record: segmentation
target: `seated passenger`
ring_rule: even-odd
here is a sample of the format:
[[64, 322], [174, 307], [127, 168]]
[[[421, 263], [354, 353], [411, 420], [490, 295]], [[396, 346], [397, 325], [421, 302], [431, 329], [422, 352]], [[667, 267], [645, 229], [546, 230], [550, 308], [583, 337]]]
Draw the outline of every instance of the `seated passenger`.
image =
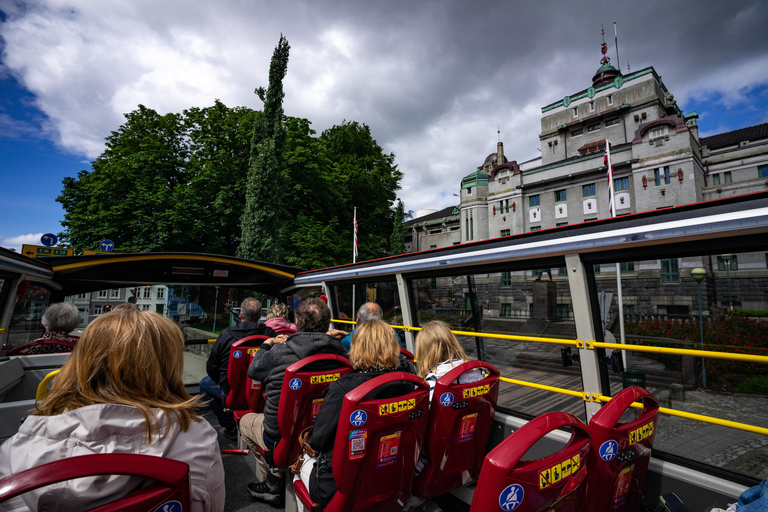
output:
[[[378, 376], [395, 371], [414, 373], [414, 367], [408, 360], [400, 359], [399, 345], [394, 330], [383, 320], [372, 320], [362, 324], [356, 331], [352, 339], [349, 358], [354, 370], [331, 383], [312, 429], [307, 439], [308, 444], [315, 450], [319, 452], [317, 458], [306, 458], [301, 470], [301, 478], [308, 490], [313, 501], [323, 507], [327, 505], [337, 490], [332, 471], [332, 462], [337, 426], [344, 396], [357, 387]], [[389, 398], [408, 393], [413, 390], [413, 384], [401, 383], [389, 387], [371, 398]]]
[[[342, 343], [349, 351], [352, 337], [358, 328], [367, 321], [376, 320], [383, 320], [383, 312], [381, 307], [377, 304], [373, 302], [367, 302], [362, 304], [358, 310], [356, 318], [356, 326], [347, 336], [342, 339]], [[399, 344], [404, 347], [403, 341], [399, 333], [395, 331]]]
[[288, 319], [289, 311], [287, 306], [283, 303], [275, 302], [268, 310], [264, 324], [272, 329], [279, 334], [291, 334], [297, 332], [297, 328], [295, 324], [291, 323]]
[[[123, 309], [103, 315], [90, 323], [69, 359], [63, 366], [46, 398], [36, 406], [35, 412], [24, 421], [18, 432], [0, 447], [0, 478], [65, 457], [104, 453], [135, 453], [165, 457], [186, 462], [190, 467], [190, 492], [193, 511], [223, 511], [225, 498], [224, 474], [216, 432], [194, 412], [200, 401], [188, 395], [181, 380], [183, 361], [184, 337], [174, 323], [154, 312]], [[72, 480], [35, 490], [13, 499], [9, 510], [80, 510], [97, 507], [129, 493], [142, 485], [142, 478], [114, 475]]]
[[298, 332], [287, 337], [272, 338], [263, 342], [248, 371], [248, 377], [262, 382], [262, 389], [265, 389], [266, 399], [263, 413], [249, 413], [241, 418], [239, 428], [246, 443], [256, 457], [262, 474], [266, 474], [266, 480], [257, 484], [252, 482], [247, 486], [249, 493], [255, 498], [276, 506], [282, 506], [284, 498], [284, 470], [269, 469], [266, 463], [259, 455], [257, 446], [263, 449], [273, 449], [282, 437], [278, 427], [277, 415], [284, 375], [286, 368], [304, 358], [317, 354], [334, 354], [346, 357], [347, 351], [335, 335], [341, 331], [327, 331], [330, 323], [331, 313], [329, 307], [320, 299], [314, 298], [303, 301], [296, 311]]
[[209, 406], [224, 429], [224, 435], [232, 439], [236, 439], [236, 423], [231, 412], [224, 412], [223, 403], [230, 391], [230, 387], [227, 376], [231, 345], [237, 341], [248, 336], [257, 335], [276, 336], [276, 332], [271, 328], [259, 322], [262, 311], [262, 305], [257, 299], [250, 297], [243, 300], [241, 304], [240, 316], [241, 322], [234, 326], [224, 329], [220, 334], [213, 345], [206, 364], [207, 376], [200, 381], [200, 388], [210, 399]]
[[[430, 386], [430, 404], [437, 380], [455, 367], [466, 361], [466, 356], [458, 341], [447, 324], [441, 321], [430, 321], [423, 326], [416, 338], [415, 356], [417, 363], [418, 375], [425, 379]], [[465, 384], [479, 381], [484, 378], [484, 374], [476, 368], [462, 374], [458, 379], [458, 383]]]
[[[37, 354], [69, 352], [73, 350], [69, 344], [77, 342], [79, 337], [69, 335], [82, 321], [77, 307], [71, 303], [64, 302], [51, 304], [44, 313], [41, 320], [46, 332], [39, 338], [10, 350], [8, 355], [33, 355]], [[64, 341], [68, 344], [57, 343], [57, 341]]]

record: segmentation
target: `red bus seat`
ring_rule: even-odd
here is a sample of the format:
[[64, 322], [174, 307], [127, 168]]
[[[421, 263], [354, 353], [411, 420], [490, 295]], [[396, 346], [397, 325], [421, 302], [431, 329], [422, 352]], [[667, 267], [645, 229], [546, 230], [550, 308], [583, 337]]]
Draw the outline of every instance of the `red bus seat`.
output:
[[[481, 361], [468, 361], [454, 368], [437, 381], [429, 414], [424, 453], [427, 462], [415, 481], [413, 493], [424, 498], [444, 493], [465, 485], [478, 478], [492, 427], [498, 395], [499, 381], [499, 371], [491, 364]], [[485, 368], [488, 376], [481, 381], [465, 384], [454, 383], [462, 373], [477, 368]]]
[[407, 350], [408, 349], [400, 348], [400, 357], [405, 359], [413, 363], [415, 362], [415, 358], [414, 354]]
[[[368, 512], [388, 512], [403, 509], [410, 499], [416, 463], [423, 446], [428, 414], [429, 386], [423, 379], [405, 372], [392, 372], [372, 379], [346, 394], [343, 402], [336, 434], [332, 465], [337, 491], [325, 508], [325, 512], [336, 512], [356, 510]], [[414, 384], [414, 390], [397, 397], [376, 399], [365, 397], [401, 381]], [[315, 507], [304, 484], [297, 479], [294, 483], [296, 495], [307, 508]]]
[[[70, 352], [75, 348], [75, 343], [67, 340], [55, 339], [37, 339], [12, 348], [7, 351], [6, 355], [10, 356], [19, 355], [23, 351], [30, 348], [42, 345], [58, 345], [63, 348], [58, 352], [63, 353]], [[79, 337], [72, 336], [75, 340], [79, 339]]]
[[147, 511], [164, 510], [160, 507], [168, 505], [168, 510], [174, 512], [186, 512], [191, 509], [189, 479], [189, 467], [187, 463], [167, 458], [137, 454], [119, 454], [99, 454], [68, 457], [19, 472], [0, 480], [0, 503], [32, 490], [62, 481], [85, 477], [103, 475], [126, 475], [142, 477], [152, 482], [148, 485], [106, 504], [89, 510], [95, 512], [103, 512], [147, 510]]
[[[533, 419], [504, 440], [485, 457], [478, 483], [475, 489], [470, 512], [481, 512], [495, 510], [525, 512], [556, 510], [560, 512], [581, 512], [584, 497], [587, 472], [586, 457], [589, 450], [590, 435], [589, 430], [583, 422], [573, 415], [562, 412], [551, 412]], [[564, 427], [571, 427], [571, 436], [567, 444], [555, 453], [536, 460], [520, 460], [526, 452], [549, 432]]]
[[334, 354], [317, 354], [303, 359], [289, 366], [285, 371], [278, 409], [278, 426], [281, 438], [273, 450], [264, 450], [262, 455], [270, 466], [281, 468], [287, 467], [297, 459], [301, 452], [301, 448], [298, 443], [298, 438], [302, 431], [313, 424], [324, 399], [325, 392], [330, 384], [353, 369], [348, 359]]
[[[652, 447], [655, 436], [659, 405], [656, 399], [647, 391], [640, 387], [634, 386], [623, 390], [614, 397], [597, 412], [588, 423], [591, 434], [591, 448], [588, 460], [589, 469], [587, 511], [634, 511], [644, 482], [650, 460]], [[643, 410], [633, 421], [619, 422], [622, 416], [632, 403], [639, 400], [643, 402]]]
[[230, 388], [225, 402], [227, 408], [233, 411], [247, 411], [249, 407], [247, 396], [247, 388], [252, 384], [246, 375], [252, 358], [249, 356], [255, 353], [262, 342], [270, 337], [266, 335], [253, 335], [242, 338], [231, 345], [227, 372], [227, 378]]

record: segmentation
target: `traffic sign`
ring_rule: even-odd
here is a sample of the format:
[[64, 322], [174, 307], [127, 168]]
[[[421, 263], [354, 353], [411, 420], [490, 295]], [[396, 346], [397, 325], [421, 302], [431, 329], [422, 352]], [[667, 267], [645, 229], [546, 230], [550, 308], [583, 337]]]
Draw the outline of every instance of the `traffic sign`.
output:
[[114, 244], [110, 239], [106, 239], [102, 241], [100, 245], [100, 249], [105, 252], [111, 252], [114, 248]]
[[23, 244], [22, 247], [22, 254], [32, 258], [56, 256], [71, 256], [74, 254], [74, 250], [70, 248], [66, 248], [50, 247], [33, 245]]
[[55, 234], [48, 233], [44, 234], [41, 238], [41, 242], [43, 245], [47, 247], [51, 247], [56, 245], [58, 240]]
[[301, 302], [301, 298], [299, 295], [293, 294], [289, 299], [289, 305], [293, 310], [297, 309]]

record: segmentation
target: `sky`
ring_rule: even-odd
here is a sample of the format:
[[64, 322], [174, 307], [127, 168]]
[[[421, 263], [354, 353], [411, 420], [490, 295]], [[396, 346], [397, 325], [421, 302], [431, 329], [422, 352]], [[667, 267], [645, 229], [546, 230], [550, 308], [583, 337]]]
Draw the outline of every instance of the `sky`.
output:
[[508, 159], [522, 162], [538, 157], [541, 107], [587, 88], [600, 64], [603, 25], [612, 65], [617, 65], [613, 23], [618, 27], [620, 70], [654, 67], [685, 113], [697, 111], [702, 137], [768, 122], [768, 3], [762, 0], [723, 2], [719, 0], [634, 2], [558, 0], [544, 2], [443, 0], [389, 0], [385, 2], [209, 0], [0, 0], [0, 246], [19, 249], [22, 243], [39, 244], [42, 233], [60, 233], [64, 211], [56, 201], [64, 178], [86, 170], [103, 149], [104, 139], [124, 122], [124, 114], [144, 105], [162, 114], [212, 105], [217, 98], [229, 107], [263, 108], [253, 89], [268, 85], [269, 60], [282, 32], [292, 46], [285, 84], [285, 114], [309, 119], [317, 133], [347, 119], [367, 124], [381, 147], [392, 154], [404, 176], [399, 194], [408, 210], [440, 209], [457, 203], [461, 178], [477, 169], [501, 138]]

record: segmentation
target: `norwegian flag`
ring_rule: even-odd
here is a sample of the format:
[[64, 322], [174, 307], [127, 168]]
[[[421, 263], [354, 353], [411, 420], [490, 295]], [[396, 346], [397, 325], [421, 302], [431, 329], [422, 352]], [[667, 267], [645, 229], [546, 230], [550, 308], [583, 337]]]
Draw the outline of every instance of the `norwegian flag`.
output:
[[354, 234], [354, 238], [353, 245], [354, 243], [353, 252], [353, 262], [355, 262], [358, 257], [358, 226], [356, 218], [356, 208], [354, 209], [353, 228]]
[[609, 212], [611, 217], [615, 217], [615, 213], [613, 201], [613, 169], [611, 164], [610, 155], [610, 143], [606, 140], [606, 149], [604, 159], [604, 164], [607, 168], [608, 193], [609, 205]]

